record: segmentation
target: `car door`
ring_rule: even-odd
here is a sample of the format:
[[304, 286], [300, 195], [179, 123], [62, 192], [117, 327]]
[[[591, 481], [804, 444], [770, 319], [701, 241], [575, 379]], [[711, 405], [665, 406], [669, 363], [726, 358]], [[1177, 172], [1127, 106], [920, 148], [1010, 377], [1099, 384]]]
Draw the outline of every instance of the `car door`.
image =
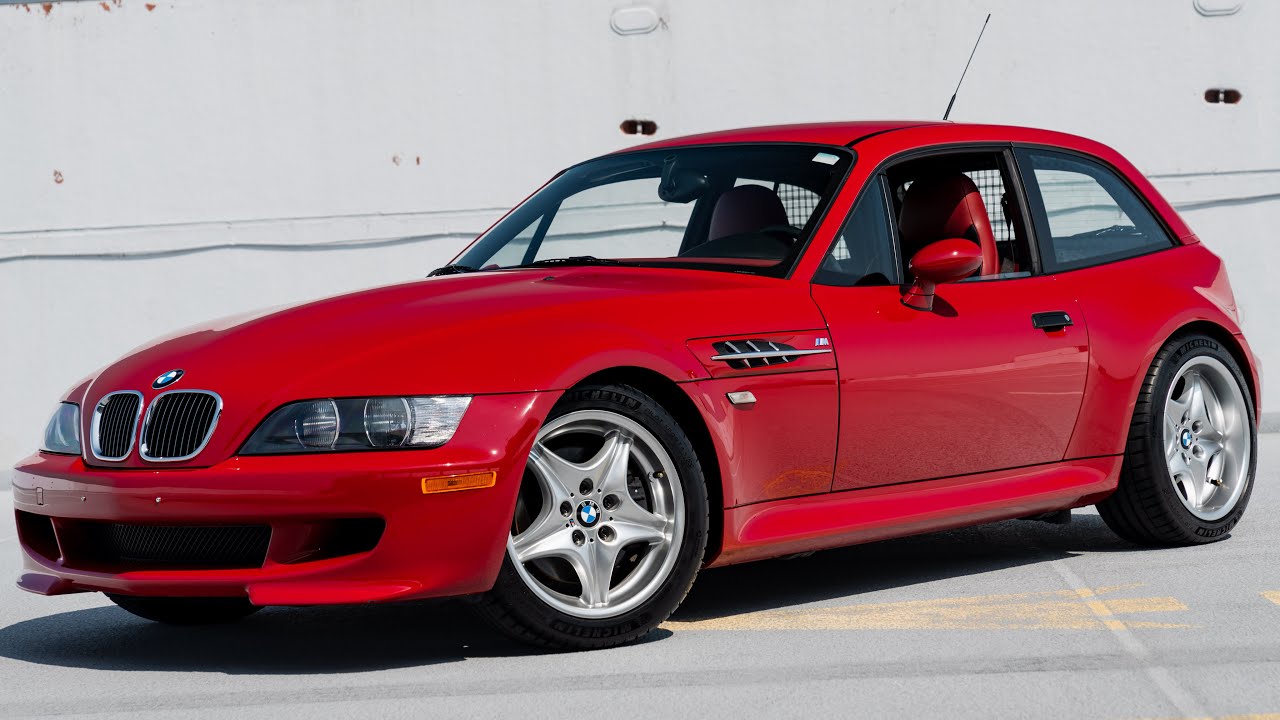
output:
[[[833, 490], [853, 489], [969, 474], [1059, 461], [1064, 457], [1080, 407], [1088, 364], [1088, 334], [1073, 297], [1053, 277], [1035, 273], [1029, 228], [1019, 224], [1026, 215], [1020, 189], [1014, 187], [1006, 152], [971, 153], [972, 161], [950, 156], [948, 167], [974, 166], [966, 176], [985, 175], [990, 189], [982, 189], [987, 205], [998, 208], [992, 227], [1002, 227], [1007, 238], [1000, 252], [1006, 272], [939, 286], [932, 311], [920, 311], [903, 305], [901, 279], [905, 274], [894, 193], [890, 172], [870, 180], [815, 278], [811, 291], [827, 322], [838, 362], [840, 417], [839, 440]], [[1011, 259], [1023, 257], [1022, 269]]]

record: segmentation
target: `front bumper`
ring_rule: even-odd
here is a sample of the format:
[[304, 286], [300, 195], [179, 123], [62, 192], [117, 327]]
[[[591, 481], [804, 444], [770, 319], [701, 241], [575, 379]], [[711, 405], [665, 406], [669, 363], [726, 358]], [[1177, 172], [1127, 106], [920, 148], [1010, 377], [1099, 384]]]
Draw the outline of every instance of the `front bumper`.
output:
[[[537, 429], [559, 396], [556, 392], [476, 396], [452, 441], [438, 449], [231, 458], [207, 468], [128, 470], [86, 466], [81, 458], [37, 453], [14, 468], [13, 491], [25, 564], [19, 588], [45, 595], [92, 591], [148, 596], [241, 596], [258, 605], [306, 605], [353, 603], [478, 593], [491, 588], [503, 558], [519, 482]], [[106, 563], [78, 549], [75, 540], [81, 528], [105, 522], [151, 527], [266, 525], [271, 530], [264, 561], [252, 567], [183, 567], [180, 561], [154, 565], [116, 560]], [[309, 551], [323, 530], [342, 522], [379, 519], [386, 525], [372, 547], [341, 555]], [[422, 479], [493, 471], [497, 477], [493, 487], [425, 494]], [[51, 526], [51, 534], [31, 530]]]

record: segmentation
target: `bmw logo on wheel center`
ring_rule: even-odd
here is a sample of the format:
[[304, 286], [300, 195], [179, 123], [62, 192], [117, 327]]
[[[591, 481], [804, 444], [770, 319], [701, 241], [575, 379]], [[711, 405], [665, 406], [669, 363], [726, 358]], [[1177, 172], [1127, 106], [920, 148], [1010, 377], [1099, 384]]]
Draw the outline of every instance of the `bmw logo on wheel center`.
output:
[[162, 374], [155, 379], [152, 384], [153, 389], [162, 389], [175, 383], [183, 376], [184, 372], [182, 369], [174, 369]]
[[586, 500], [579, 505], [578, 510], [578, 519], [582, 527], [590, 528], [599, 521], [600, 513], [598, 505], [594, 501]]

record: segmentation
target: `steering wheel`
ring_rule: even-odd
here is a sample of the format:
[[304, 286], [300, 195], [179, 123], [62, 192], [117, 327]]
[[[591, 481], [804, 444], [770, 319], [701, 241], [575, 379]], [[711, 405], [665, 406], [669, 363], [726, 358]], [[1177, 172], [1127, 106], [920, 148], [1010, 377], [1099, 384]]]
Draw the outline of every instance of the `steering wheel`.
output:
[[772, 232], [762, 229], [757, 231], [726, 236], [705, 242], [681, 253], [680, 257], [720, 257], [782, 260], [790, 253], [795, 241], [788, 234], [774, 230]]
[[760, 228], [757, 232], [775, 235], [782, 235], [788, 238], [788, 244], [793, 244], [801, 237], [803, 230], [789, 224], [779, 224], [775, 225], [771, 225]]

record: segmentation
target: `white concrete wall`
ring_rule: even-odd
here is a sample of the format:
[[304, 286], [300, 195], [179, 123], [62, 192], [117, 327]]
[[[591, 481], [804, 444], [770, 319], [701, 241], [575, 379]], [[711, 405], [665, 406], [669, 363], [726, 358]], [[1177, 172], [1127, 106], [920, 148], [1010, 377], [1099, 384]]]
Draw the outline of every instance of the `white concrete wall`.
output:
[[[563, 165], [643, 140], [618, 131], [624, 118], [654, 119], [661, 137], [726, 127], [780, 122], [941, 115], [985, 12], [995, 13], [952, 118], [1043, 126], [1087, 135], [1116, 146], [1153, 177], [1209, 245], [1227, 258], [1254, 346], [1272, 366], [1280, 366], [1280, 335], [1267, 313], [1280, 299], [1280, 250], [1271, 237], [1280, 220], [1280, 157], [1272, 121], [1280, 114], [1279, 2], [1248, 0], [1234, 16], [1205, 17], [1188, 0], [964, 1], [570, 0], [491, 2], [384, 0], [110, 0], [0, 6], [0, 408], [0, 466], [34, 449], [52, 403], [69, 384], [152, 336], [215, 316], [419, 276], [447, 259], [509, 206]], [[650, 7], [662, 21], [654, 32], [624, 36], [611, 29], [610, 18], [619, 7]], [[1208, 87], [1234, 87], [1245, 94], [1240, 105], [1207, 105], [1202, 96]], [[1270, 383], [1264, 401], [1280, 410], [1280, 389]]]

